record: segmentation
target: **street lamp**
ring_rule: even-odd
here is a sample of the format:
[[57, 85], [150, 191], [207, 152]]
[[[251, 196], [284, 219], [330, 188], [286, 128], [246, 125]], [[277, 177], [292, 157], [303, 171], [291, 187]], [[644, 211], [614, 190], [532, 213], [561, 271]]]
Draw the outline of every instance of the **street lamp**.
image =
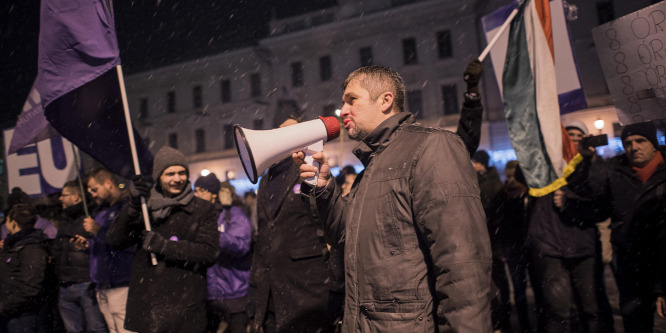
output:
[[598, 119], [594, 121], [594, 126], [599, 130], [599, 134], [602, 134], [602, 130], [605, 124], [604, 120], [603, 120], [599, 118]]

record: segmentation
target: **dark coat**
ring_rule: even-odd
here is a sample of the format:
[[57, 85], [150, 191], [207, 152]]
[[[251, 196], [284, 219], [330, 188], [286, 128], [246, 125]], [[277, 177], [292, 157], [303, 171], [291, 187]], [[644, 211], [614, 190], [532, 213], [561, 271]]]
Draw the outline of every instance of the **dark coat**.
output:
[[386, 120], [367, 136], [353, 151], [366, 168], [357, 178], [348, 196], [340, 197], [335, 182], [331, 182], [317, 197], [320, 212], [326, 217], [326, 238], [332, 244], [344, 244], [346, 293], [343, 332], [490, 332], [492, 328], [490, 317], [491, 253], [485, 218], [475, 174], [469, 159], [469, 154], [460, 137], [446, 130], [429, 128], [414, 123], [411, 114], [405, 112], [397, 114]]
[[299, 170], [290, 157], [270, 168], [261, 180], [257, 199], [258, 223], [258, 237], [254, 247], [250, 284], [250, 293], [254, 308], [256, 324], [260, 324], [266, 316], [269, 296], [271, 293], [274, 303], [277, 328], [277, 332], [314, 332], [327, 326], [327, 308], [330, 290], [326, 281], [330, 281], [327, 260], [328, 255], [326, 246], [317, 236], [317, 231], [310, 219], [307, 198], [299, 194], [300, 190]]
[[214, 263], [219, 253], [218, 234], [216, 221], [218, 216], [213, 204], [195, 197], [188, 205], [175, 207], [163, 221], [151, 221], [153, 231], [170, 240], [163, 255], [157, 254], [158, 266], [151, 265], [150, 253], [141, 247], [143, 241], [141, 232], [145, 229], [142, 217], [128, 215], [129, 204], [125, 207], [107, 233], [107, 242], [117, 248], [125, 248], [138, 243], [133, 262], [126, 312], [125, 328], [132, 331], [143, 332], [204, 332], [206, 324], [206, 275], [207, 267]]
[[[621, 252], [625, 256], [633, 257], [635, 262], [640, 262], [645, 268], [645, 274], [659, 274], [655, 287], [655, 291], [660, 294], [666, 294], [666, 229], [666, 163], [660, 164], [652, 176], [644, 183], [636, 176], [625, 154], [621, 154], [607, 160], [594, 163], [584, 160], [581, 168], [573, 174], [569, 182], [579, 194], [593, 198], [600, 207], [598, 221], [611, 217], [611, 242], [617, 252]], [[657, 148], [666, 160], [666, 147], [662, 146]]]
[[554, 193], [539, 197], [530, 197], [527, 206], [527, 247], [534, 254], [539, 256], [543, 255], [561, 259], [590, 258], [596, 257], [600, 248], [598, 230], [595, 224], [595, 211], [593, 203], [576, 195], [567, 186], [561, 189], [566, 199], [564, 209], [557, 208], [554, 204]]
[[85, 216], [82, 202], [78, 204], [65, 209], [58, 223], [58, 230], [56, 238], [52, 243], [51, 249], [55, 264], [55, 271], [59, 282], [75, 283], [86, 282], [90, 281], [90, 258], [88, 250], [79, 250], [69, 241], [78, 234], [86, 238], [91, 238], [92, 234], [88, 233], [83, 226], [83, 220]]
[[24, 229], [13, 235], [8, 235], [4, 242], [3, 248], [0, 252], [0, 317], [11, 317], [38, 311], [43, 303], [45, 274], [47, 267], [48, 255], [44, 245], [46, 236], [40, 229]]

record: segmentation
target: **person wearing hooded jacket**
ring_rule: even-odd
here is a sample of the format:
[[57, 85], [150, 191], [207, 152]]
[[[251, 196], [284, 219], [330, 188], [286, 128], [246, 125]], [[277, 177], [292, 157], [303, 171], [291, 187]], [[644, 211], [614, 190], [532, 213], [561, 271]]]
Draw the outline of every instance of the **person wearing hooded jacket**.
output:
[[[214, 263], [219, 253], [218, 234], [215, 222], [218, 215], [213, 205], [195, 196], [188, 179], [188, 164], [184, 155], [179, 151], [169, 147], [162, 147], [155, 156], [153, 170], [155, 185], [149, 188], [141, 175], [134, 177], [130, 193], [130, 202], [122, 211], [107, 233], [107, 241], [110, 245], [121, 248], [137, 244], [141, 245], [135, 254], [132, 266], [124, 327], [139, 332], [204, 332], [206, 324], [206, 273], [208, 266]], [[141, 212], [141, 197], [146, 198], [152, 230], [146, 231]], [[156, 256], [157, 265], [151, 264], [151, 252]]]
[[28, 333], [37, 332], [38, 314], [43, 304], [44, 284], [48, 255], [44, 243], [46, 236], [40, 229], [35, 229], [36, 215], [33, 209], [26, 205], [18, 204], [9, 210], [6, 223], [9, 234], [3, 243], [0, 252], [0, 331], [11, 333]]
[[222, 319], [226, 320], [229, 333], [245, 333], [248, 321], [247, 312], [251, 258], [252, 227], [249, 219], [243, 211], [242, 205], [235, 192], [235, 188], [227, 181], [220, 183], [215, 174], [211, 172], [209, 175], [199, 178], [195, 183], [195, 195], [214, 204], [219, 214], [217, 221], [219, 237], [220, 254], [215, 262], [207, 271], [208, 300], [207, 305], [207, 332], [216, 332]]
[[570, 187], [580, 195], [593, 199], [600, 207], [598, 213], [599, 219], [611, 218], [611, 241], [613, 248], [614, 273], [620, 295], [620, 304], [625, 332], [652, 332], [654, 324], [655, 303], [657, 312], [662, 317], [666, 316], [666, 166], [664, 159], [666, 148], [658, 144], [656, 127], [652, 121], [627, 125], [622, 130], [621, 137], [625, 152], [605, 161], [595, 161], [594, 148], [579, 146], [579, 151], [584, 157], [581, 167], [569, 179]]

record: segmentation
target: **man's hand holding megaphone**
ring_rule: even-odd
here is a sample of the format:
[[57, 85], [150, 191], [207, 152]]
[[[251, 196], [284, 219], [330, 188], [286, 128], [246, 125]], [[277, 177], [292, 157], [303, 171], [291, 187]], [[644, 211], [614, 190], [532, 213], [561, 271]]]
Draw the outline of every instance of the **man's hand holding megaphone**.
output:
[[[316, 186], [318, 188], [322, 188], [328, 185], [332, 178], [332, 177], [327, 159], [323, 152], [319, 152], [312, 155], [312, 158], [320, 164]], [[305, 182], [306, 179], [314, 177], [317, 173], [317, 167], [306, 163], [305, 160], [305, 155], [303, 151], [299, 151], [292, 154], [293, 161], [296, 165], [300, 165], [300, 178], [301, 182]]]

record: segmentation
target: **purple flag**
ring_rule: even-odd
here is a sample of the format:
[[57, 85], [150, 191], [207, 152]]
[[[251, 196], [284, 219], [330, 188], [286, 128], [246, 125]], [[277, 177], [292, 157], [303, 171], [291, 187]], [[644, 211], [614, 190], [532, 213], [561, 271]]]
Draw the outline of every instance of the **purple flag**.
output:
[[30, 143], [35, 143], [52, 137], [58, 134], [56, 130], [51, 126], [45, 117], [41, 102], [41, 97], [39, 91], [33, 86], [30, 91], [29, 95], [24, 105], [15, 128], [14, 134], [12, 138], [10, 146], [8, 150], [8, 154], [16, 153], [19, 149]]
[[[119, 54], [112, 12], [111, 0], [42, 0], [41, 7], [38, 67], [38, 74], [34, 88], [39, 92], [45, 117], [59, 133], [112, 171], [129, 179], [134, 173], [130, 145], [124, 116], [118, 77], [115, 67], [120, 64]], [[136, 132], [134, 132], [142, 174], [150, 175], [152, 167], [152, 156]]]

